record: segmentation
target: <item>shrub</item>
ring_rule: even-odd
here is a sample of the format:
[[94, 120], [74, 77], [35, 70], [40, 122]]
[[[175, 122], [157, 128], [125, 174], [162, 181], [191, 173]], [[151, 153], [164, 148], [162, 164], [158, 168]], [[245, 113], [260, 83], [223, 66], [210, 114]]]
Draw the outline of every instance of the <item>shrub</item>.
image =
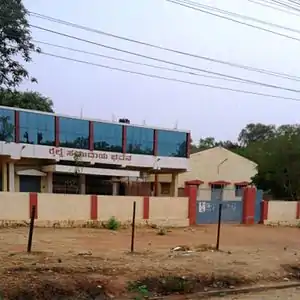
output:
[[163, 227], [159, 227], [157, 234], [160, 235], [166, 235], [167, 233], [167, 232], [166, 228]]
[[115, 217], [111, 217], [108, 221], [106, 225], [106, 228], [110, 230], [118, 230], [120, 228], [121, 224]]

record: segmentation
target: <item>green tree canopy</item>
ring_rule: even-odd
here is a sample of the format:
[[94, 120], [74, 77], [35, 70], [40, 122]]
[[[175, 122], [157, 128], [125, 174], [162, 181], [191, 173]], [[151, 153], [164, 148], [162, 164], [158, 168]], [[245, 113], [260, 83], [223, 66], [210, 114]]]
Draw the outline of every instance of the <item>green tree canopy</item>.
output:
[[[7, 89], [15, 89], [24, 79], [29, 78], [28, 72], [20, 62], [20, 58], [27, 62], [31, 62], [31, 55], [32, 51], [39, 51], [32, 42], [29, 25], [27, 19], [27, 12], [21, 0], [0, 0], [0, 15], [1, 13], [0, 22], [0, 90]], [[32, 81], [37, 81], [33, 78], [31, 78]]]
[[33, 110], [36, 110], [46, 112], [54, 112], [53, 109], [53, 104], [52, 100], [36, 92], [12, 92], [5, 90], [7, 91], [0, 91], [0, 105], [2, 106], [15, 107]]
[[266, 125], [261, 123], [253, 124], [255, 123], [250, 123], [243, 129], [241, 131], [238, 137], [238, 141], [242, 146], [246, 146], [252, 143], [257, 142], [263, 141], [274, 137], [276, 130], [276, 129], [275, 125]]

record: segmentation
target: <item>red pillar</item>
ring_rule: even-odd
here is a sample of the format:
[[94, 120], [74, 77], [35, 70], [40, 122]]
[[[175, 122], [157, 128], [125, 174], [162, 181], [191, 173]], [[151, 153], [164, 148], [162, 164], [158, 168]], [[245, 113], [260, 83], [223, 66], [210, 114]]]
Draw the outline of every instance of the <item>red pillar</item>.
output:
[[150, 207], [150, 200], [149, 196], [145, 196], [143, 200], [143, 219], [147, 219], [145, 220], [149, 219]]
[[268, 201], [264, 200], [261, 203], [261, 218], [260, 223], [263, 224], [264, 224], [264, 221], [268, 220]]
[[197, 201], [197, 194], [198, 186], [193, 184], [190, 184], [186, 182], [185, 187], [185, 195], [189, 198], [188, 201], [188, 211], [189, 225], [196, 225], [196, 219]]
[[93, 121], [89, 121], [89, 150], [92, 151], [94, 150], [94, 123]]
[[122, 151], [125, 155], [126, 152], [127, 144], [127, 126], [123, 125], [122, 128]]
[[90, 219], [93, 220], [97, 220], [98, 218], [98, 200], [97, 195], [91, 195], [90, 202], [91, 200], [90, 205], [90, 209], [91, 207], [90, 214]]
[[31, 218], [32, 205], [33, 206], [35, 206], [35, 219], [39, 218], [38, 217], [38, 194], [33, 192], [29, 193], [29, 218]]
[[186, 152], [187, 150], [186, 157], [189, 158], [190, 156], [190, 152], [191, 148], [190, 150], [191, 142], [191, 134], [189, 133], [187, 133], [186, 138]]
[[300, 219], [300, 201], [298, 201], [297, 206], [297, 208], [296, 219]]
[[243, 200], [243, 221], [242, 219], [243, 224], [254, 224], [255, 210], [256, 192], [256, 188], [252, 187], [247, 187], [244, 189]]
[[55, 116], [55, 147], [59, 147], [60, 140], [59, 137], [60, 128], [59, 117], [57, 116]]
[[20, 116], [19, 111], [15, 111], [15, 129], [14, 127], [15, 133], [15, 143], [19, 143], [20, 141]]
[[158, 152], [158, 130], [156, 129], [154, 129], [153, 142], [153, 155], [156, 156], [157, 156]]

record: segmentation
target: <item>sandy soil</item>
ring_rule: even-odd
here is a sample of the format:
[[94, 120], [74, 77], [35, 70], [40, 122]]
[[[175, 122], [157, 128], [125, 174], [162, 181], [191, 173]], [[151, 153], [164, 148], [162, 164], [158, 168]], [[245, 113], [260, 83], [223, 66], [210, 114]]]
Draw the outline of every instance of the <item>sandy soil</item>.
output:
[[[100, 294], [105, 291], [105, 295], [109, 297], [123, 295], [128, 289], [128, 283], [138, 280], [142, 282], [132, 284], [132, 289], [139, 293], [145, 294], [150, 293], [167, 294], [166, 287], [157, 287], [161, 282], [157, 283], [154, 278], [165, 276], [180, 278], [184, 281], [188, 278], [217, 277], [227, 276], [238, 280], [229, 280], [229, 285], [235, 285], [263, 280], [282, 280], [286, 277], [300, 276], [299, 270], [300, 262], [300, 229], [296, 228], [270, 227], [259, 225], [249, 226], [235, 225], [226, 225], [222, 226], [220, 246], [221, 251], [201, 251], [204, 244], [215, 244], [216, 236], [216, 225], [212, 225], [183, 229], [172, 229], [163, 236], [157, 235], [157, 229], [136, 228], [135, 254], [129, 254], [131, 234], [130, 230], [111, 231], [102, 229], [49, 229], [37, 228], [34, 233], [32, 255], [25, 254], [28, 232], [28, 228], [8, 229], [0, 229], [0, 243], [1, 277], [0, 288], [5, 295], [17, 290], [33, 290], [37, 293], [48, 288], [55, 292], [65, 294], [65, 286], [76, 291], [88, 288], [87, 294], [93, 293]], [[171, 248], [184, 244], [192, 251], [171, 251]], [[188, 293], [205, 287], [198, 283], [184, 290]], [[222, 283], [217, 283], [215, 287], [222, 287]], [[48, 295], [44, 294], [41, 299], [46, 299]], [[25, 299], [38, 299], [30, 296]], [[95, 286], [99, 289], [92, 292]], [[83, 295], [81, 299], [89, 299]], [[143, 281], [146, 276], [149, 280]], [[76, 299], [70, 294], [71, 299]]]

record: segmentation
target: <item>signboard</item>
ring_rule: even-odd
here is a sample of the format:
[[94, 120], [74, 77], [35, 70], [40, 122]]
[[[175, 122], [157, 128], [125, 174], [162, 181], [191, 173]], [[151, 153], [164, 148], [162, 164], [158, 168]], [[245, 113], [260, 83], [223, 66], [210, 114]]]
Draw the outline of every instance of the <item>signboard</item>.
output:
[[75, 154], [78, 155], [79, 159], [86, 160], [90, 160], [96, 163], [96, 162], [100, 162], [103, 160], [110, 160], [114, 162], [119, 162], [121, 163], [127, 161], [131, 161], [132, 159], [132, 155], [115, 153], [111, 153], [95, 151], [83, 150], [76, 150], [64, 148], [59, 148], [53, 147], [49, 149], [49, 154], [53, 156], [54, 157], [59, 157], [60, 159], [64, 159], [68, 160], [73, 159]]

